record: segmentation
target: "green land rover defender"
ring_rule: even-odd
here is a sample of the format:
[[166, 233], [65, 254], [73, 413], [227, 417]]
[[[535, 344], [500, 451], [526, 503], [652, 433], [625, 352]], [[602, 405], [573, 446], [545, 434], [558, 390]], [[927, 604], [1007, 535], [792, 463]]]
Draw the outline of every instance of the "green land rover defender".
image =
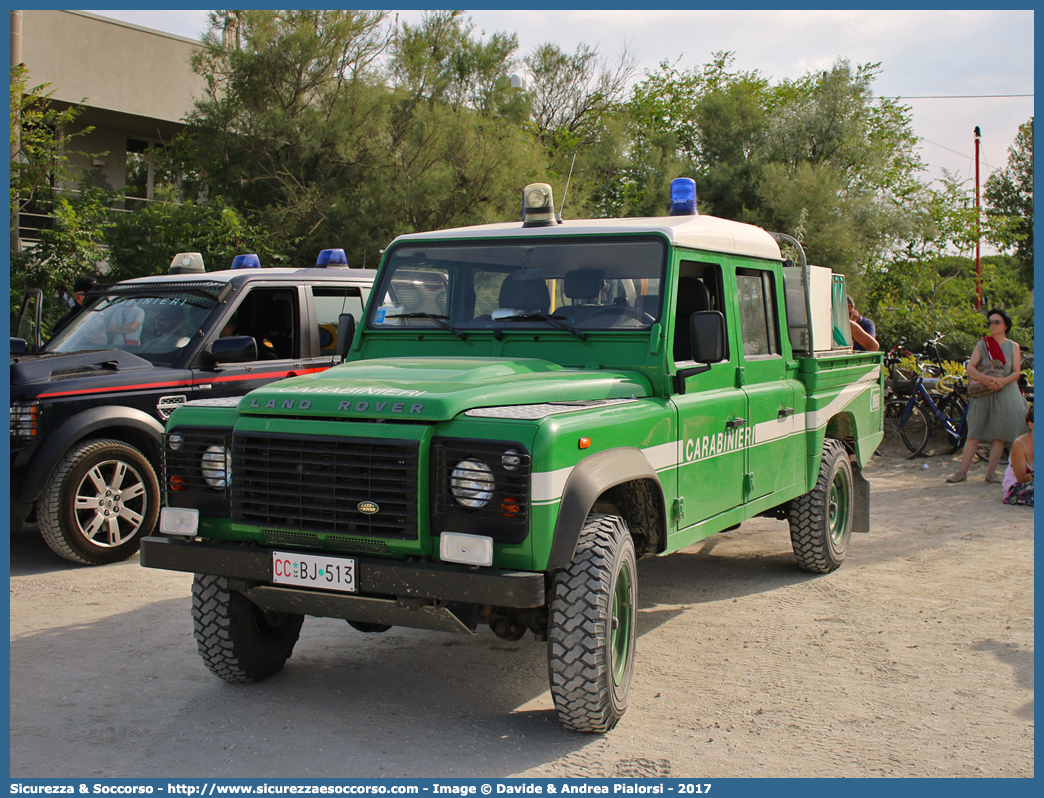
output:
[[276, 382], [239, 397], [184, 403], [166, 426], [162, 481], [166, 498], [157, 534], [141, 542], [141, 565], [194, 573], [192, 610], [198, 650], [211, 671], [232, 683], [262, 680], [284, 667], [307, 615], [342, 618], [361, 632], [376, 633], [398, 626], [471, 634], [484, 625], [501, 638], [546, 640], [551, 692], [559, 718], [567, 728], [601, 733], [614, 727], [627, 709], [636, 642], [637, 558], [668, 554], [762, 514], [788, 521], [797, 566], [816, 573], [829, 573], [844, 561], [852, 533], [869, 531], [869, 485], [860, 473], [882, 438], [882, 356], [852, 349], [843, 277], [806, 263], [800, 244], [786, 236], [696, 213], [695, 183], [683, 178], [672, 187], [671, 214], [663, 218], [560, 220], [546, 183], [525, 187], [523, 221], [400, 236], [387, 249], [362, 319], [342, 318], [345, 362], [326, 371]]

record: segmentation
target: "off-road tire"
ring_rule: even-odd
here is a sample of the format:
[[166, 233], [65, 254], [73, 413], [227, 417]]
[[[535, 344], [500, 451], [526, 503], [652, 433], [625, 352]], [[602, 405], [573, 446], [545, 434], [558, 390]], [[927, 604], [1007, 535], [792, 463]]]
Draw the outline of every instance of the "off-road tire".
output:
[[227, 577], [195, 574], [192, 590], [192, 612], [194, 633], [199, 653], [209, 670], [226, 681], [236, 683], [249, 683], [261, 681], [278, 672], [292, 653], [305, 617], [299, 614], [265, 612], [242, 594], [229, 588]]
[[616, 725], [626, 710], [634, 666], [635, 645], [636, 555], [626, 522], [620, 517], [609, 515], [590, 515], [585, 522], [572, 562], [554, 577], [548, 621], [548, 666], [551, 691], [560, 722], [569, 729], [586, 732], [607, 732]]
[[122, 441], [111, 439], [95, 439], [80, 442], [66, 453], [52, 471], [36, 504], [36, 509], [41, 535], [49, 547], [58, 555], [73, 562], [92, 565], [111, 563], [127, 559], [139, 550], [140, 538], [154, 530], [159, 512], [159, 486], [155, 469], [140, 450]]
[[852, 530], [854, 503], [852, 468], [847, 451], [839, 440], [826, 439], [817, 481], [812, 491], [791, 501], [787, 512], [793, 548], [800, 568], [815, 573], [828, 573], [839, 567], [845, 559]]

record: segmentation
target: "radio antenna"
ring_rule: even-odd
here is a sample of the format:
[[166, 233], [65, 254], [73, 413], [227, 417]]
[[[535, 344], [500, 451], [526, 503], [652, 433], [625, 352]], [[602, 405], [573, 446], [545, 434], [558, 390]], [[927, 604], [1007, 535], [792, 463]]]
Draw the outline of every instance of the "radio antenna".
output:
[[576, 156], [578, 150], [575, 150], [571, 163], [570, 170], [567, 179], [567, 183], [564, 192], [559, 212], [556, 216], [556, 220], [559, 224], [563, 224], [562, 213], [564, 210], [565, 202], [568, 192]]

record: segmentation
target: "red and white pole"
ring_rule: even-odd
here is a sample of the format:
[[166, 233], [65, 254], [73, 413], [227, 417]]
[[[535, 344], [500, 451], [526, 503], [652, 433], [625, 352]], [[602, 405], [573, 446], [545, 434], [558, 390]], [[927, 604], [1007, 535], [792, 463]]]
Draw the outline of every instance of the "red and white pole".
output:
[[979, 169], [980, 129], [977, 125], [974, 130], [975, 152], [975, 180], [976, 240], [976, 310], [981, 310], [982, 303], [981, 288], [981, 268], [980, 245], [980, 205], [979, 182]]

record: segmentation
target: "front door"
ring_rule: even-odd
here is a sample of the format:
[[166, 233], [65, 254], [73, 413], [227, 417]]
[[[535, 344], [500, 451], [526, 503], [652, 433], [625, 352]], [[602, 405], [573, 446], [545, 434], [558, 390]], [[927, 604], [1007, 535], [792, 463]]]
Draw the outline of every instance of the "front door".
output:
[[331, 363], [331, 357], [322, 358], [322, 364], [310, 351], [303, 351], [301, 289], [296, 286], [251, 286], [231, 314], [222, 318], [219, 326], [209, 332], [211, 340], [232, 335], [253, 337], [257, 347], [258, 359], [250, 362], [209, 365], [198, 355], [193, 366], [194, 398], [208, 398], [242, 396], [254, 389], [279, 379], [306, 374], [328, 367]]

